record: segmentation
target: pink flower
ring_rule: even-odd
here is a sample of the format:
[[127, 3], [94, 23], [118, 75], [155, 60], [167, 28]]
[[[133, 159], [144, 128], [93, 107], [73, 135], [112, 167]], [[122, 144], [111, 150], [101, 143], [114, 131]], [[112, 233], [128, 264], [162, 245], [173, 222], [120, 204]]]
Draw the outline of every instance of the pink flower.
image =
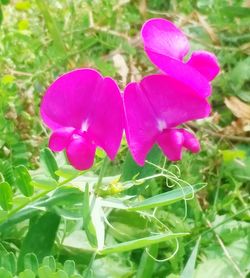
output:
[[184, 147], [192, 152], [198, 152], [200, 148], [199, 143], [195, 136], [184, 129], [177, 129], [174, 127], [191, 120], [200, 119], [208, 116], [210, 112], [210, 106], [206, 99], [202, 96], [197, 94], [195, 90], [184, 83], [177, 80], [171, 76], [163, 75], [151, 75], [144, 78], [138, 83], [129, 83], [125, 89], [124, 96], [125, 118], [125, 128], [128, 144], [133, 157], [139, 165], [143, 166], [148, 153], [156, 142], [167, 157], [171, 160], [177, 160], [181, 159], [182, 148]]
[[121, 95], [118, 87], [114, 80], [108, 77], [102, 77], [99, 72], [92, 69], [77, 69], [61, 76], [48, 88], [43, 98], [41, 106], [41, 116], [46, 125], [53, 131], [49, 142], [49, 146], [53, 151], [58, 152], [66, 149], [66, 153], [69, 161], [76, 169], [82, 170], [90, 168], [93, 165], [96, 147], [101, 147], [107, 154], [110, 159], [114, 159], [119, 148], [122, 137], [123, 130], [124, 114]]
[[210, 95], [212, 90], [209, 81], [213, 80], [220, 70], [216, 55], [206, 51], [194, 51], [192, 54], [190, 59], [186, 62], [182, 61], [189, 51], [189, 43], [186, 37], [174, 24], [167, 20], [159, 18], [151, 19], [145, 22], [141, 30], [141, 34], [146, 54], [149, 58], [160, 70], [191, 87], [201, 96], [206, 97]]
[[219, 66], [216, 58], [214, 54], [204, 51], [195, 51], [187, 62], [183, 60], [189, 50], [189, 44], [185, 35], [172, 23], [164, 19], [150, 19], [142, 27], [141, 33], [146, 53], [149, 58], [165, 75], [152, 75], [145, 77], [140, 83], [131, 83], [126, 87], [124, 95], [124, 102], [126, 122], [125, 127], [126, 134], [129, 147], [135, 160], [139, 165], [143, 165], [149, 151], [156, 142], [170, 161], [180, 160], [182, 155], [182, 149], [185, 148], [192, 152], [197, 152], [201, 149], [199, 143], [195, 136], [184, 129], [176, 129], [177, 126], [191, 120], [201, 119], [208, 116], [210, 112], [210, 106], [206, 99], [211, 93], [211, 88], [210, 81], [215, 78], [219, 71]]

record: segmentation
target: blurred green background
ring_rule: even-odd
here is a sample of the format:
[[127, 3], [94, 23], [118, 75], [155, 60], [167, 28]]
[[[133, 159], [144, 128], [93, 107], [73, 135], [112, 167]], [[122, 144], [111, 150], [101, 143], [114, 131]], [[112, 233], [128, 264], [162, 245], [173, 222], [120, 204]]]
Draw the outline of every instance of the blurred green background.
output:
[[[214, 52], [217, 56], [221, 66], [221, 73], [213, 83], [213, 94], [211, 100], [213, 107], [213, 114], [208, 119], [190, 124], [190, 128], [196, 131], [202, 145], [202, 151], [197, 155], [185, 154], [183, 160], [177, 163], [182, 179], [190, 183], [205, 182], [207, 186], [196, 198], [188, 202], [187, 217], [183, 221], [184, 211], [183, 202], [159, 209], [155, 217], [178, 232], [184, 231], [192, 234], [179, 240], [179, 250], [173, 258], [165, 262], [155, 261], [140, 250], [105, 256], [91, 261], [89, 255], [76, 251], [73, 247], [69, 250], [55, 237], [55, 247], [49, 253], [55, 257], [47, 257], [43, 263], [47, 266], [55, 264], [55, 274], [46, 274], [38, 277], [82, 277], [62, 274], [64, 260], [72, 260], [78, 274], [84, 272], [85, 277], [180, 277], [181, 273], [187, 277], [183, 271], [188, 259], [195, 278], [211, 278], [249, 277], [250, 269], [250, 204], [249, 200], [250, 182], [250, 2], [246, 0], [194, 0], [190, 1], [150, 0], [105, 0], [101, 1], [61, 0], [40, 0], [14, 1], [0, 0], [0, 11], [0, 152], [0, 178], [12, 185], [15, 181], [14, 171], [16, 166], [23, 165], [31, 171], [41, 171], [40, 150], [47, 145], [48, 132], [41, 122], [39, 115], [39, 105], [45, 89], [58, 75], [73, 69], [83, 67], [92, 67], [97, 69], [103, 74], [116, 78], [122, 90], [129, 81], [139, 81], [143, 76], [157, 71], [144, 54], [140, 37], [140, 29], [144, 21], [153, 17], [161, 17], [171, 20], [184, 31], [190, 40], [192, 50], [202, 49]], [[28, 219], [34, 219], [30, 216], [19, 221], [0, 226], [0, 252], [7, 258], [0, 260], [0, 277], [10, 277], [5, 270], [11, 273], [11, 265], [20, 254], [30, 226]], [[126, 236], [107, 229], [107, 237], [114, 237], [118, 242], [140, 237], [151, 224], [146, 215], [118, 211], [114, 210], [109, 220], [116, 229], [125, 231]], [[143, 187], [134, 191], [139, 197], [149, 197], [167, 190], [162, 179], [155, 179]], [[127, 151], [124, 143], [115, 163], [111, 164], [107, 173], [111, 176], [126, 171], [123, 167]], [[159, 247], [159, 252], [151, 250], [159, 260], [171, 256], [175, 247], [173, 242]], [[57, 233], [71, 234], [78, 225], [70, 223]], [[117, 184], [100, 194], [115, 195], [121, 190]], [[102, 160], [103, 154], [100, 150], [97, 155], [97, 164], [92, 171], [99, 173], [98, 162]], [[177, 169], [167, 162], [166, 169], [175, 173]], [[194, 246], [201, 235], [197, 257]], [[148, 262], [150, 270], [145, 269]], [[41, 257], [38, 265], [42, 265]]]

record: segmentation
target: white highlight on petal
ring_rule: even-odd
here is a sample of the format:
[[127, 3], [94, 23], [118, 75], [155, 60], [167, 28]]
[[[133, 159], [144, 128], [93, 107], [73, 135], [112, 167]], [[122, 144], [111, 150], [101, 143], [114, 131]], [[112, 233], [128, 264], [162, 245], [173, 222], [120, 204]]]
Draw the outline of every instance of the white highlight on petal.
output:
[[84, 121], [83, 122], [81, 126], [81, 131], [86, 132], [87, 131], [89, 126], [88, 119]]
[[158, 119], [157, 124], [158, 129], [161, 131], [162, 131], [167, 128], [166, 122], [164, 120]]

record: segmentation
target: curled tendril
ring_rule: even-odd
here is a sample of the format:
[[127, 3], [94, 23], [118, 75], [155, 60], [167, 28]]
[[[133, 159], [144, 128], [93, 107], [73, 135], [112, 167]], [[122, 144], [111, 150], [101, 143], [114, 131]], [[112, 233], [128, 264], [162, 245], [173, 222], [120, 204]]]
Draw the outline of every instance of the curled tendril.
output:
[[[173, 258], [177, 253], [179, 249], [179, 242], [177, 238], [175, 238], [176, 247], [173, 253], [168, 257], [164, 259], [158, 259], [153, 256], [149, 251], [148, 248], [145, 248], [145, 250], [149, 257], [151, 257], [154, 261], [162, 263], [163, 262], [165, 262]], [[147, 216], [153, 218], [153, 219], [164, 227], [167, 231], [172, 233], [172, 230], [165, 224], [161, 221], [155, 216], [157, 209], [158, 208], [155, 208], [152, 215], [145, 213], [144, 212], [145, 216]]]
[[109, 227], [118, 233], [125, 236], [126, 234], [114, 227], [108, 220], [105, 216], [104, 214], [103, 219], [104, 217], [104, 221], [107, 225]]
[[146, 249], [145, 247], [145, 251], [149, 257], [153, 259], [155, 261], [161, 263], [171, 260], [177, 253], [179, 249], [179, 242], [177, 238], [175, 238], [176, 246], [176, 247], [174, 251], [170, 256], [165, 258], [166, 259], [158, 259], [151, 254], [150, 253], [147, 247]]
[[[151, 162], [146, 160], [146, 163], [153, 166], [158, 169], [161, 170], [161, 176], [165, 177], [166, 181], [166, 185], [168, 188], [172, 188], [176, 185], [180, 188], [183, 194], [184, 208], [184, 215], [183, 220], [185, 220], [187, 216], [187, 202], [188, 200], [192, 200], [194, 197], [195, 196], [193, 186], [189, 183], [179, 178], [180, 174], [180, 170], [178, 166], [176, 165], [172, 165], [173, 168], [174, 166], [177, 170], [178, 168], [178, 176], [173, 173], [166, 169], [165, 168], [165, 160], [164, 162], [163, 167], [162, 167]], [[192, 193], [190, 197], [186, 197], [183, 188], [182, 184], [186, 184], [185, 185], [190, 187], [191, 189], [191, 193]], [[170, 180], [173, 184], [174, 185], [170, 185], [169, 182]]]

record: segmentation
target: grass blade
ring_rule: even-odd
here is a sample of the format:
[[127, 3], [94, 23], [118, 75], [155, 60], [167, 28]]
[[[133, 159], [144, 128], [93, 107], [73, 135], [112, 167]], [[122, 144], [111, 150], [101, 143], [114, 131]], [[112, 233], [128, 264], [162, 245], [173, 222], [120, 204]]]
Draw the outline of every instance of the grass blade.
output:
[[199, 245], [200, 241], [200, 238], [199, 238], [189, 258], [181, 275], [180, 278], [190, 278], [194, 277], [195, 268], [195, 264], [198, 252]]

